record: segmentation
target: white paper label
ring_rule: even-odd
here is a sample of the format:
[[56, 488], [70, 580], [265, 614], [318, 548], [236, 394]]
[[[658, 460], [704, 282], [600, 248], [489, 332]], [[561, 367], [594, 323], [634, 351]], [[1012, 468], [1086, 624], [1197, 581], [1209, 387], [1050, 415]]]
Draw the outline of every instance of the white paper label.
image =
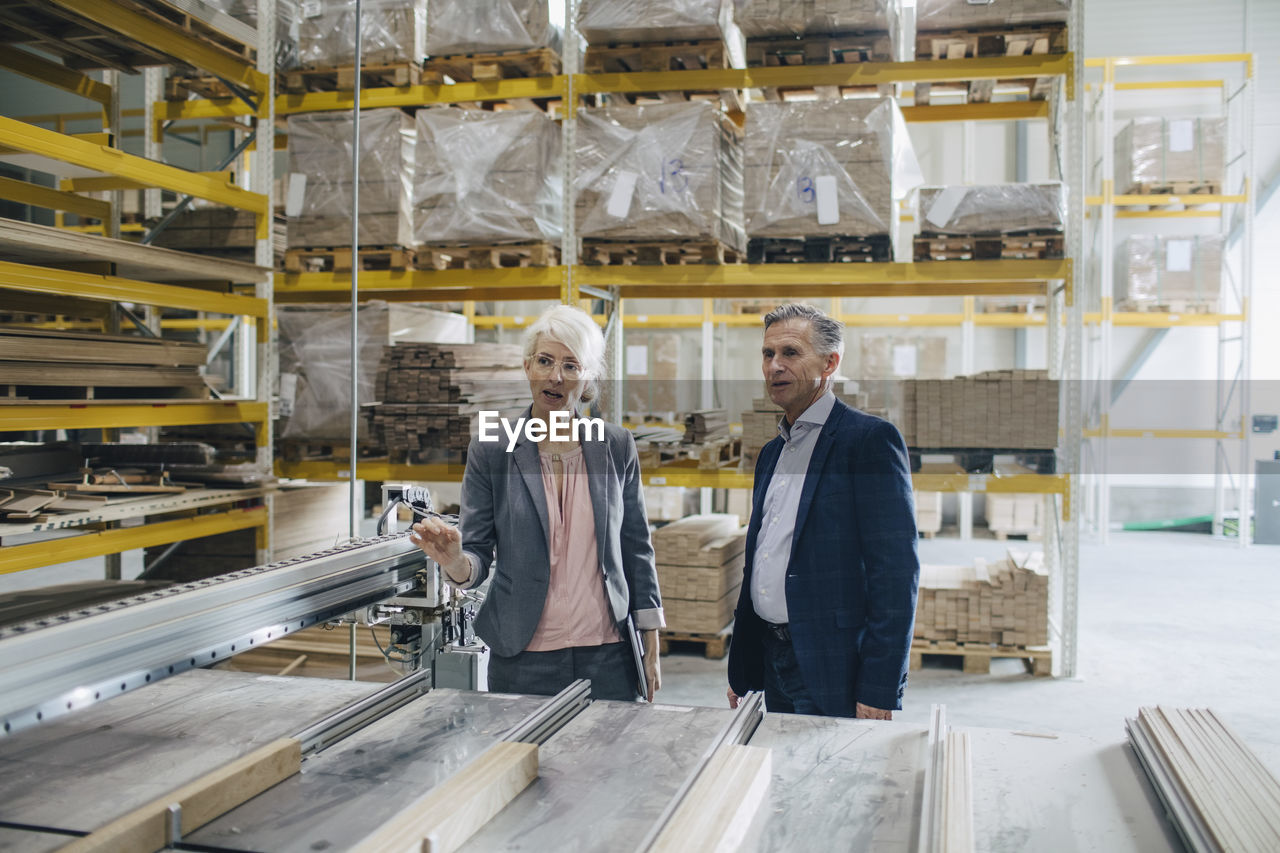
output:
[[288, 178], [286, 202], [286, 217], [298, 217], [302, 212], [307, 180], [307, 175], [303, 173], [291, 173]]
[[610, 216], [617, 218], [625, 218], [629, 213], [638, 177], [637, 173], [622, 170], [618, 175], [612, 191], [607, 202], [606, 211]]
[[1192, 240], [1168, 240], [1165, 244], [1166, 270], [1170, 272], [1190, 272], [1192, 265]]
[[892, 354], [893, 368], [893, 375], [901, 377], [914, 377], [917, 373], [917, 348], [913, 345], [894, 345]]
[[628, 375], [646, 375], [648, 372], [648, 349], [646, 345], [628, 345], [626, 348], [626, 371]]
[[814, 182], [817, 222], [821, 225], [831, 225], [838, 224], [840, 220], [838, 194], [836, 178], [830, 175], [817, 176]]
[[1169, 152], [1182, 152], [1191, 151], [1194, 146], [1195, 128], [1193, 120], [1183, 119], [1179, 120], [1170, 120], [1168, 129]]
[[939, 228], [944, 228], [949, 222], [968, 191], [966, 187], [952, 186], [946, 188], [936, 196], [925, 215], [926, 219]]
[[297, 373], [280, 373], [278, 390], [279, 396], [279, 416], [288, 417], [292, 415], [295, 403], [298, 378]]
[[302, 5], [302, 10], [304, 18], [310, 18], [319, 17], [322, 13], [322, 5], [321, 0], [303, 0]]

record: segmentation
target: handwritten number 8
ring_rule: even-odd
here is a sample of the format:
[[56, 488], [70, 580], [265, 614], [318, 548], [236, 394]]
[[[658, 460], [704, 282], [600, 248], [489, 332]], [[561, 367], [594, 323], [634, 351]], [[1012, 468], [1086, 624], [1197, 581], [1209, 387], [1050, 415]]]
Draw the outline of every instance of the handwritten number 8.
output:
[[811, 177], [803, 176], [797, 179], [797, 193], [802, 203], [809, 204], [815, 203], [816, 193]]
[[664, 164], [659, 176], [659, 184], [660, 192], [666, 193], [668, 185], [667, 178], [671, 179], [670, 185], [673, 192], [680, 192], [687, 190], [689, 186], [689, 178], [681, 158], [672, 158]]

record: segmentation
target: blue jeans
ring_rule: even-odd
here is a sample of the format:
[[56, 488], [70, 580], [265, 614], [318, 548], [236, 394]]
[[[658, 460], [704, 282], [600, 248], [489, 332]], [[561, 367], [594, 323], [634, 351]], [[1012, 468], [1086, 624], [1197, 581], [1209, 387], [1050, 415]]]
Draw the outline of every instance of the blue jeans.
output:
[[821, 715], [821, 711], [811, 697], [803, 681], [803, 676], [796, 658], [791, 640], [782, 640], [766, 629], [764, 633], [764, 684], [765, 704], [768, 711], [773, 712]]

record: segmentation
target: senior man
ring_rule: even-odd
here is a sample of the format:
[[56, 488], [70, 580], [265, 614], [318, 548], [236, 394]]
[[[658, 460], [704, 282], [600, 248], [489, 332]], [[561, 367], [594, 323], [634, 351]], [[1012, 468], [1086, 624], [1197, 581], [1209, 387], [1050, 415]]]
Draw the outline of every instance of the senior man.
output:
[[891, 423], [847, 406], [835, 397], [831, 385], [843, 355], [843, 325], [814, 307], [786, 303], [765, 316], [761, 366], [770, 399], [784, 411], [778, 434], [759, 454], [755, 469], [752, 511], [746, 546], [746, 560], [728, 666], [730, 707], [746, 692], [763, 690], [769, 711], [888, 720], [900, 706], [907, 678], [919, 569], [910, 466], [904, 439]]

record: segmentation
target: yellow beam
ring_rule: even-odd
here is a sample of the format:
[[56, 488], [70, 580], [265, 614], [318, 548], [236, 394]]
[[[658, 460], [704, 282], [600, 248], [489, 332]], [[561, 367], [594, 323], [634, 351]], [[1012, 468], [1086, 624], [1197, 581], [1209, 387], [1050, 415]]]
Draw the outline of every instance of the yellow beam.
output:
[[[1142, 66], [1235, 63], [1253, 63], [1253, 53], [1231, 53], [1229, 54], [1204, 54], [1162, 55], [1115, 57], [1109, 59], [1114, 66]], [[1096, 62], [1100, 64], [1107, 60], [1086, 60], [1087, 65]]]
[[76, 139], [97, 145], [110, 147], [113, 143], [112, 134], [108, 132], [91, 132], [89, 133], [77, 133], [69, 135]]
[[1248, 194], [1236, 194], [1232, 195], [1191, 193], [1182, 195], [1165, 194], [1167, 195], [1121, 194], [1113, 196], [1112, 203], [1117, 206], [1128, 206], [1147, 205], [1151, 206], [1170, 205], [1179, 205], [1242, 204], [1248, 201]]
[[[109, 108], [112, 95], [111, 87], [63, 65], [9, 46], [0, 53], [0, 67], [37, 81], [89, 99]], [[88, 114], [100, 120], [105, 116], [102, 112]]]
[[261, 95], [268, 94], [269, 77], [258, 71], [250, 61], [236, 58], [196, 37], [183, 34], [154, 20], [115, 3], [98, 0], [48, 0], [52, 3], [183, 61], [197, 68], [208, 71], [233, 83], [238, 83]]
[[1049, 115], [1048, 100], [1031, 100], [945, 105], [909, 106], [901, 108], [906, 122], [939, 122], [962, 121], [1047, 119]]
[[[361, 460], [358, 464], [357, 475], [359, 479], [376, 482], [395, 481], [440, 482], [461, 482], [464, 467], [460, 465], [439, 464], [427, 465], [394, 464], [385, 459]], [[273, 463], [277, 476], [294, 479], [325, 480], [340, 480], [349, 478], [350, 464], [330, 461], [304, 461], [294, 462], [278, 459]]]
[[119, 150], [78, 140], [59, 133], [4, 117], [0, 117], [0, 145], [35, 154], [135, 181], [256, 213], [262, 217], [270, 217], [270, 201], [267, 196], [249, 192], [227, 181], [184, 170], [131, 155]]
[[1162, 209], [1154, 210], [1129, 210], [1123, 209], [1115, 211], [1114, 216], [1118, 219], [1171, 218], [1222, 218], [1222, 209], [1166, 210]]
[[243, 401], [189, 401], [177, 400], [142, 403], [115, 403], [95, 401], [41, 403], [37, 402], [9, 403], [0, 398], [0, 431], [19, 431], [65, 429], [108, 429], [246, 423], [263, 423], [269, 415], [269, 404]]
[[209, 291], [201, 289], [139, 281], [131, 279], [0, 261], [0, 280], [5, 288], [29, 292], [78, 297], [110, 302], [134, 302], [156, 306], [267, 318], [267, 301], [259, 298]]
[[1133, 429], [1111, 428], [1105, 430], [1096, 428], [1083, 431], [1086, 438], [1114, 438], [1200, 440], [1206, 439], [1219, 440], [1237, 440], [1243, 438], [1243, 433], [1237, 432], [1210, 430], [1146, 429]]
[[1118, 91], [1133, 90], [1197, 89], [1201, 88], [1220, 89], [1224, 84], [1223, 80], [1172, 80], [1170, 81], [1130, 82], [1116, 82], [1113, 87]]
[[973, 319], [975, 326], [1005, 328], [1027, 328], [1047, 326], [1047, 316], [1042, 312], [1027, 313], [1023, 312], [975, 312]]
[[147, 189], [148, 185], [143, 182], [113, 177], [81, 177], [75, 178], [61, 179], [59, 186], [63, 191], [72, 192], [107, 192], [119, 190], [130, 190]]
[[268, 523], [267, 511], [263, 506], [249, 509], [236, 509], [132, 527], [110, 529], [44, 542], [0, 548], [0, 574], [14, 573], [56, 564], [193, 539], [249, 528], [262, 527]]
[[102, 220], [110, 219], [111, 207], [109, 202], [87, 198], [71, 193], [8, 178], [0, 177], [0, 197], [15, 202]]

